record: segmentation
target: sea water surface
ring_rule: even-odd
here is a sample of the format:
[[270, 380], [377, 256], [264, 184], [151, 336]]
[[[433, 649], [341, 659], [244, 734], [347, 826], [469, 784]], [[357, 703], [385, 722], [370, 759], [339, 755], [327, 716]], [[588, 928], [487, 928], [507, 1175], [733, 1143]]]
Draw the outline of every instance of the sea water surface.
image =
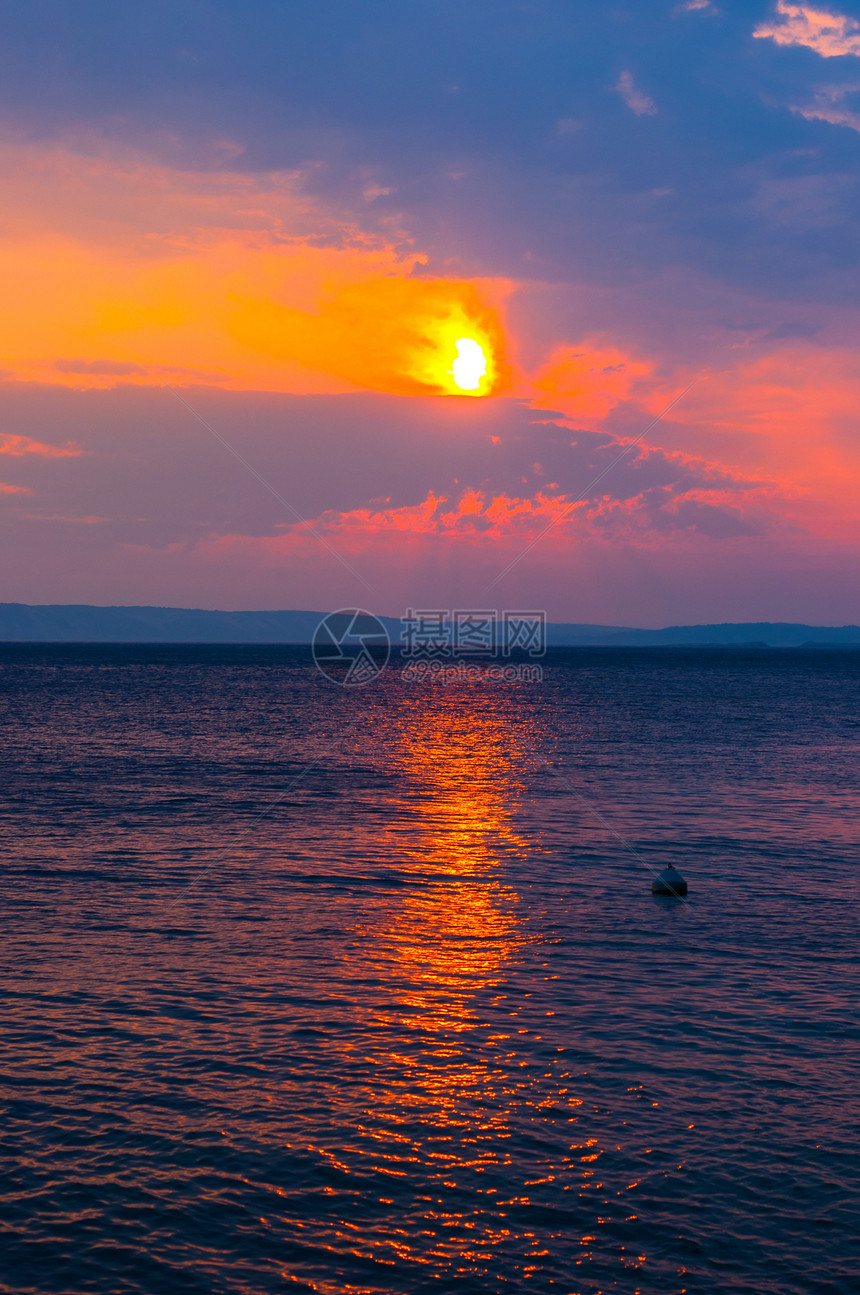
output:
[[[347, 691], [321, 677], [304, 650], [266, 647], [0, 646], [2, 922], [0, 1291], [28, 1293], [462, 1292], [843, 1294], [858, 1291], [858, 852], [860, 848], [860, 653], [834, 650], [569, 650], [548, 655], [543, 684], [404, 682], [394, 661], [375, 685]], [[671, 860], [689, 880], [689, 903], [652, 898], [650, 878]]]

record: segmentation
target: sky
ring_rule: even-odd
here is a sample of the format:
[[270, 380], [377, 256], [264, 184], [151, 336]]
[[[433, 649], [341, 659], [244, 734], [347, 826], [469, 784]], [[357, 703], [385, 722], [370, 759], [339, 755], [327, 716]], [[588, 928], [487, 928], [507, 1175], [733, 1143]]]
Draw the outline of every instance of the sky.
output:
[[[571, 0], [172, 1], [141, 6], [35, 1], [0, 8], [0, 499], [4, 552], [0, 601], [331, 610], [356, 604], [390, 616], [412, 608], [544, 609], [552, 620], [647, 626], [732, 620], [860, 622], [860, 363], [860, 7], [698, 0], [597, 5]], [[479, 346], [485, 372], [461, 388], [455, 366], [460, 341]]]

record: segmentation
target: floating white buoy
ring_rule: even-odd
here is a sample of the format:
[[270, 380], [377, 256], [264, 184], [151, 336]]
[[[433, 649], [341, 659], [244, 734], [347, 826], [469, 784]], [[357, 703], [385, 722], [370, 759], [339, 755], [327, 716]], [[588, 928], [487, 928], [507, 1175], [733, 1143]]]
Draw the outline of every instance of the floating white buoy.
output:
[[652, 893], [658, 895], [679, 897], [687, 894], [687, 883], [673, 865], [669, 864], [652, 882]]

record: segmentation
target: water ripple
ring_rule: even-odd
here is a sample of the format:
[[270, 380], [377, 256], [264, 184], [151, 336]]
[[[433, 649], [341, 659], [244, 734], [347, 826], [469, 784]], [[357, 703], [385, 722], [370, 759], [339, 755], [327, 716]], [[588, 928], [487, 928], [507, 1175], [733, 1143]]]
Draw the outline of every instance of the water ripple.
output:
[[[441, 690], [388, 676], [358, 701], [324, 685], [301, 652], [276, 649], [0, 647], [5, 756], [0, 848], [5, 867], [2, 979], [2, 1293], [377, 1292], [751, 1293], [758, 1295], [846, 1295], [856, 1284], [858, 965], [856, 938], [860, 657], [850, 652], [566, 652], [551, 659], [543, 688], [471, 684]], [[689, 905], [652, 898], [649, 875], [673, 860], [691, 880]]]

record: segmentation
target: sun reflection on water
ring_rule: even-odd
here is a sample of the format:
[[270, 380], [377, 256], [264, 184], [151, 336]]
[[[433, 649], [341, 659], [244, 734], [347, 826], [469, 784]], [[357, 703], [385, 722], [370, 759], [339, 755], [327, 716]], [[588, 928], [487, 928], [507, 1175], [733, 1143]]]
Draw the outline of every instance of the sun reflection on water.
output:
[[[535, 736], [508, 696], [506, 706], [480, 692], [405, 697], [400, 710], [389, 756], [407, 786], [388, 817], [401, 826], [389, 845], [412, 879], [389, 926], [367, 933], [377, 972], [392, 987], [388, 1006], [379, 1009], [372, 1024], [380, 1039], [370, 1056], [376, 1076], [360, 1118], [361, 1151], [392, 1184], [392, 1201], [397, 1200], [406, 1180], [422, 1179], [427, 1190], [411, 1203], [412, 1226], [400, 1237], [368, 1238], [366, 1254], [393, 1253], [412, 1262], [454, 1264], [455, 1271], [468, 1272], [490, 1261], [497, 1246], [533, 1246], [533, 1234], [523, 1234], [508, 1216], [508, 1206], [528, 1206], [528, 1196], [515, 1169], [516, 1122], [541, 1119], [541, 1108], [553, 1103], [537, 1091], [524, 1051], [511, 981], [517, 977], [523, 951], [540, 938], [521, 915], [522, 899], [507, 878], [506, 863], [539, 849], [516, 824]], [[553, 1182], [560, 1166], [543, 1164], [533, 1181]]]
[[411, 812], [409, 837], [402, 847], [407, 869], [418, 883], [407, 890], [396, 923], [384, 938], [401, 971], [410, 1006], [424, 1030], [470, 1029], [477, 1019], [476, 996], [492, 988], [523, 942], [516, 890], [505, 880], [504, 861], [528, 854], [529, 842], [515, 827], [515, 817], [523, 789], [522, 780], [529, 757], [523, 733], [512, 725], [509, 713], [480, 705], [481, 699], [459, 694], [417, 703], [408, 698], [401, 713], [400, 740], [392, 755], [406, 779]]

